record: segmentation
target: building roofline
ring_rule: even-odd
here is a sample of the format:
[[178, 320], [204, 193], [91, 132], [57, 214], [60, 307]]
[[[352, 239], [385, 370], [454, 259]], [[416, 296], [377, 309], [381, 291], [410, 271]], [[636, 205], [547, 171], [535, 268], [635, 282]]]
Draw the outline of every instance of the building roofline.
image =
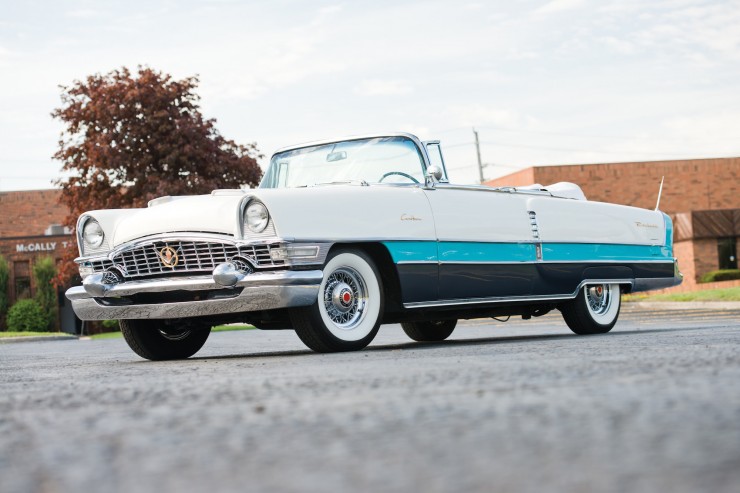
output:
[[0, 190], [0, 195], [8, 194], [12, 194], [32, 192], [47, 192], [60, 191], [63, 189], [59, 188], [48, 188], [44, 189], [38, 189], [16, 190]]
[[630, 161], [608, 162], [575, 163], [565, 164], [535, 165], [530, 166], [484, 181], [488, 182], [498, 180], [530, 170], [535, 170], [556, 167], [594, 166], [615, 165], [627, 165], [664, 163], [668, 164], [673, 163], [704, 161], [740, 159], [740, 156], [729, 156], [727, 157], [692, 158], [676, 159], [662, 159], [646, 161]]
[[616, 165], [639, 164], [662, 163], [674, 163], [692, 161], [706, 161], [717, 160], [740, 159], [740, 156], [727, 156], [723, 157], [701, 157], [677, 159], [661, 159], [637, 161], [598, 162], [561, 164], [543, 165], [534, 165], [529, 168], [545, 168], [553, 166], [579, 166], [602, 165]]

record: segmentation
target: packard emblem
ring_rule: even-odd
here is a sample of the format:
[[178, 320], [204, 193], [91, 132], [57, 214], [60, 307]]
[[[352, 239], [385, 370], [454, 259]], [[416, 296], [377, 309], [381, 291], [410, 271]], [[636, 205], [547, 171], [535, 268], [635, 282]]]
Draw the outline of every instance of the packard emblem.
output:
[[173, 268], [177, 265], [179, 260], [177, 252], [173, 248], [169, 247], [162, 248], [159, 253], [160, 260], [165, 267]]

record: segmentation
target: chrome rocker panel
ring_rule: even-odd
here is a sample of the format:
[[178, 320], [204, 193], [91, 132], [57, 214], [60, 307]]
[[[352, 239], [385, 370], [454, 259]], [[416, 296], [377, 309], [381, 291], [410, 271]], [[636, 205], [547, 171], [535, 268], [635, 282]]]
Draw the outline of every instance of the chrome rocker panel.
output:
[[221, 290], [226, 296], [231, 288], [217, 283], [211, 275], [185, 277], [174, 279], [158, 279], [131, 281], [118, 284], [102, 289], [98, 285], [92, 290], [90, 285], [72, 287], [65, 294], [71, 300], [75, 314], [83, 320], [140, 319], [157, 319], [186, 318], [235, 313], [304, 306], [308, 306], [316, 301], [323, 274], [321, 270], [301, 271], [258, 272], [239, 277], [233, 287], [243, 289], [237, 296], [224, 298], [194, 301], [163, 303], [120, 305], [106, 305], [100, 301], [142, 293], [159, 293], [169, 291], [202, 291]]

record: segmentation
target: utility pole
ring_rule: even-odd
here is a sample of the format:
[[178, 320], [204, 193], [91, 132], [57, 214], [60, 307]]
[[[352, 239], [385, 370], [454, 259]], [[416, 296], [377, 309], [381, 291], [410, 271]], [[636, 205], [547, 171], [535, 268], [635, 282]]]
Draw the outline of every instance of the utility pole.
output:
[[479, 174], [479, 183], [482, 184], [484, 180], [483, 173], [483, 165], [481, 159], [480, 147], [478, 133], [473, 127], [473, 134], [474, 132], [476, 150], [477, 154], [477, 158]]

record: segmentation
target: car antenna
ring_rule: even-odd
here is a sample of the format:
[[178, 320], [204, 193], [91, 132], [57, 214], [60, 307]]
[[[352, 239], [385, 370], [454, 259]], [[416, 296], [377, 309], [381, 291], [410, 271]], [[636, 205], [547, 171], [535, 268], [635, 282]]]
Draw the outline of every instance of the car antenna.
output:
[[658, 196], [656, 204], [655, 211], [658, 211], [661, 197], [664, 179], [664, 175], [661, 179]]

